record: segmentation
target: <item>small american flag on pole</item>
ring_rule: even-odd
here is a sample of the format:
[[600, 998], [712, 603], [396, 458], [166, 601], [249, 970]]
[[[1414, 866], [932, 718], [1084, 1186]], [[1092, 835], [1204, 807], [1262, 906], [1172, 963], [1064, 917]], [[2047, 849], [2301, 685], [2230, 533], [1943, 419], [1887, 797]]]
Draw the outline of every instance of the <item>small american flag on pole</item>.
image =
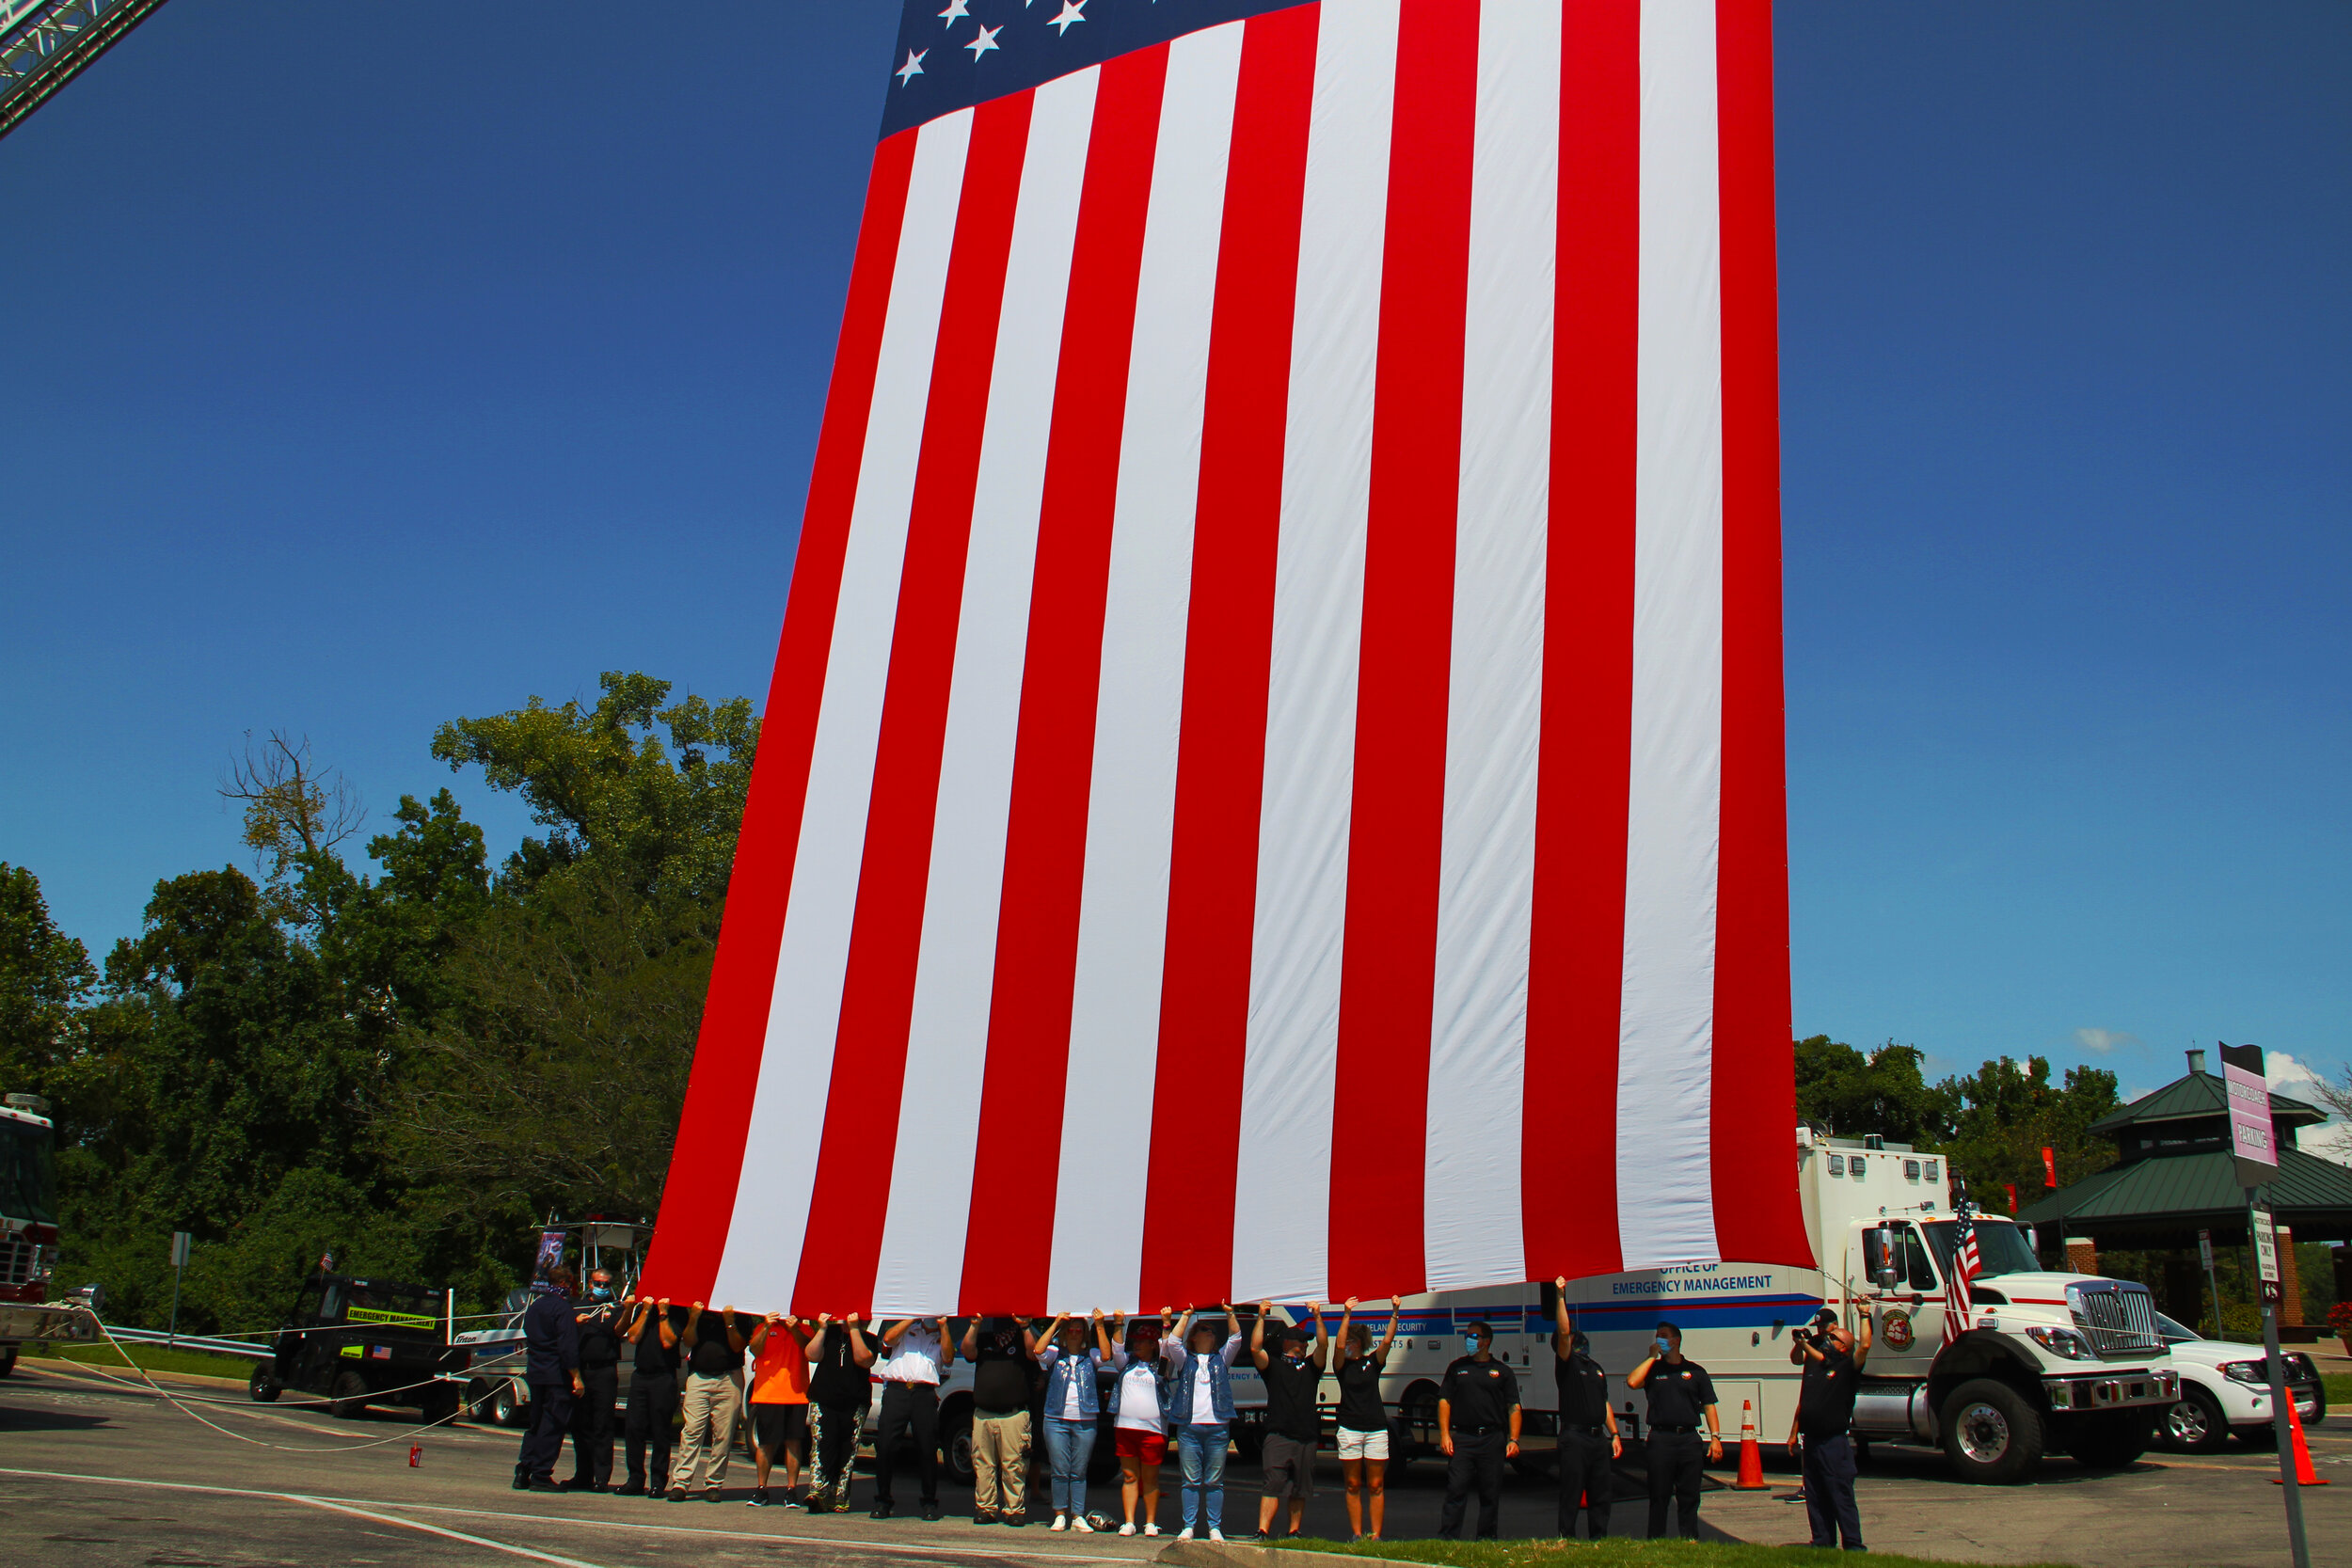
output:
[[1972, 1283], [1981, 1265], [1973, 1208], [1963, 1208], [1959, 1214], [1955, 1243], [1947, 1285], [1947, 1307], [1942, 1342], [1948, 1346], [1967, 1330], [1972, 1311]]
[[646, 1289], [780, 1309], [990, 1312], [1408, 1292], [1723, 1259], [1811, 1262], [1794, 1187], [1782, 687], [1770, 0], [908, 0], [898, 36], [749, 803]]

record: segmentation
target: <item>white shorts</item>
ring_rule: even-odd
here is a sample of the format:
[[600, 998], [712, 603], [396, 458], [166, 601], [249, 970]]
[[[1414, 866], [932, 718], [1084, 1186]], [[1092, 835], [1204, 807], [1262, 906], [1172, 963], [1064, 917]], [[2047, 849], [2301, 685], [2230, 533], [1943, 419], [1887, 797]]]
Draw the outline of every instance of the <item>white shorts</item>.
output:
[[1361, 1460], [1387, 1461], [1390, 1457], [1390, 1434], [1388, 1431], [1363, 1432], [1340, 1427], [1337, 1432], [1338, 1456], [1343, 1462]]

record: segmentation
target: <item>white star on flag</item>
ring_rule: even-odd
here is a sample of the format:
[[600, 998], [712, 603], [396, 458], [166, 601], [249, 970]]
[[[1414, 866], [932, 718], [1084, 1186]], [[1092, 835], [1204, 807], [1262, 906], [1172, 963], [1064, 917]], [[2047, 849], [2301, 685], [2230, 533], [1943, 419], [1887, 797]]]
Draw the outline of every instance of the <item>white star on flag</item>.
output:
[[994, 40], [1003, 28], [1001, 24], [993, 30], [982, 24], [974, 40], [962, 47], [973, 51], [977, 62], [982, 54], [1001, 48]]
[[1057, 28], [1058, 34], [1065, 36], [1070, 26], [1085, 20], [1082, 11], [1087, 0], [1063, 0], [1060, 12], [1049, 21], [1049, 24]]
[[951, 28], [955, 21], [964, 18], [968, 13], [967, 0], [949, 0], [947, 8], [938, 14], [945, 22]]
[[921, 61], [928, 53], [928, 50], [920, 52], [910, 51], [906, 61], [899, 71], [894, 73], [900, 79], [902, 87], [908, 84], [913, 76], [925, 73]]

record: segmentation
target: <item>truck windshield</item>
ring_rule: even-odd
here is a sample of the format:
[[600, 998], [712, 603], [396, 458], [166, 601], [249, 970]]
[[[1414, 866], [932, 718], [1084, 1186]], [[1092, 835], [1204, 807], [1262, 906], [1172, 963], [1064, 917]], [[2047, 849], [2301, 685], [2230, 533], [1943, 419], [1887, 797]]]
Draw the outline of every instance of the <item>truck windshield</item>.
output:
[[[1980, 1262], [1976, 1277], [2040, 1272], [2042, 1267], [2014, 1226], [2008, 1222], [1981, 1218], [1976, 1222], [1977, 1241]], [[1958, 1227], [1954, 1221], [1929, 1222], [1925, 1227], [1938, 1263], [1948, 1275]]]
[[9, 1118], [0, 1120], [0, 1213], [10, 1219], [47, 1225], [56, 1225], [52, 1166], [52, 1130]]

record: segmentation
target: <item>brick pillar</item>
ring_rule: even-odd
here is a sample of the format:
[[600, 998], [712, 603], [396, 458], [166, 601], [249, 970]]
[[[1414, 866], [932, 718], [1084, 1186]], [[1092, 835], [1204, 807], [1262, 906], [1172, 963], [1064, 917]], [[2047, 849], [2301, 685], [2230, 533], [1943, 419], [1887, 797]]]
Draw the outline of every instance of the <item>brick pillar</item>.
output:
[[2297, 1263], [2291, 1228], [2283, 1225], [2276, 1227], [2281, 1279], [2281, 1301], [2278, 1319], [2282, 1326], [2301, 1326], [2305, 1315]]
[[2088, 1275], [2097, 1275], [2099, 1272], [2099, 1259], [2094, 1242], [2090, 1238], [2068, 1237], [2065, 1242], [2067, 1267], [2071, 1272]]

